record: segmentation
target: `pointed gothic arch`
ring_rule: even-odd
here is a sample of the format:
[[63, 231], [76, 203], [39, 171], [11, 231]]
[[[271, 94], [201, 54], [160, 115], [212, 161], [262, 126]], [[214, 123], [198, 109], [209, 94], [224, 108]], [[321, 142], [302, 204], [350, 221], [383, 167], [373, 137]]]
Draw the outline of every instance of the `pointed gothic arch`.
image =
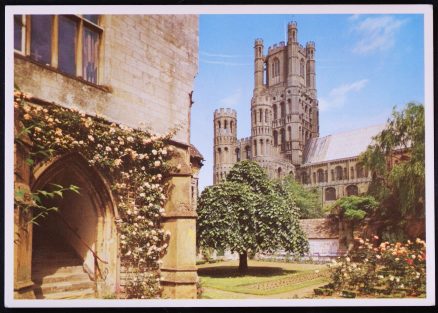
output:
[[[51, 184], [55, 183], [64, 186], [77, 185], [80, 189], [80, 194], [65, 191], [62, 198], [45, 200], [44, 204], [59, 207], [58, 212], [51, 213], [40, 222], [40, 227], [34, 226], [33, 231], [34, 244], [39, 243], [47, 246], [47, 238], [55, 238], [77, 254], [82, 261], [84, 270], [96, 281], [100, 280], [105, 288], [114, 292], [120, 283], [119, 271], [120, 261], [118, 254], [119, 248], [119, 235], [117, 223], [120, 219], [116, 204], [111, 192], [110, 185], [101, 173], [88, 165], [87, 161], [79, 153], [72, 153], [54, 159], [35, 168], [34, 173], [35, 180], [31, 186], [32, 191], [50, 189]], [[98, 256], [103, 262], [96, 259], [94, 255]], [[32, 271], [38, 271], [38, 268], [33, 268]]]

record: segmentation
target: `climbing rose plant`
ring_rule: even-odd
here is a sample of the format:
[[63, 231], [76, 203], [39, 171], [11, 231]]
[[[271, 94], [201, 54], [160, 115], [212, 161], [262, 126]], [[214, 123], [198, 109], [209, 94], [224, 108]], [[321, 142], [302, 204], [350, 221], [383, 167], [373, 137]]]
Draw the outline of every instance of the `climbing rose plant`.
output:
[[46, 162], [58, 156], [74, 152], [85, 158], [89, 165], [102, 173], [109, 182], [122, 220], [119, 224], [121, 255], [121, 262], [127, 273], [125, 291], [127, 298], [152, 298], [159, 297], [161, 293], [159, 265], [168, 245], [170, 233], [162, 230], [160, 223], [166, 199], [166, 178], [170, 168], [166, 163], [174, 149], [166, 143], [175, 134], [174, 130], [163, 136], [153, 135], [146, 129], [133, 129], [120, 124], [110, 123], [101, 117], [88, 115], [73, 108], [66, 108], [52, 104], [37, 105], [30, 102], [31, 98], [17, 90], [14, 94], [14, 107], [23, 127], [14, 141], [18, 144], [23, 143], [23, 136], [27, 135], [31, 139], [32, 145], [28, 162], [31, 167]]

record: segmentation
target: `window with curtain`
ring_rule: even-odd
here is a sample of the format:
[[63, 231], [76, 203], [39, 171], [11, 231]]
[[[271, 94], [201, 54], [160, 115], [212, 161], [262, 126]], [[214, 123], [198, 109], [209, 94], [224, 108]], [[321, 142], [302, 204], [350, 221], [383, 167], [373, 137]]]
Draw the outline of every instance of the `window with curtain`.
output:
[[[14, 49], [24, 51], [24, 41], [28, 39], [30, 49], [26, 53], [30, 58], [39, 63], [57, 68], [61, 72], [74, 76], [80, 77], [89, 82], [98, 84], [99, 50], [103, 30], [99, 25], [99, 15], [34, 15], [21, 18], [17, 15], [14, 19]], [[30, 31], [26, 32], [22, 29], [26, 28], [25, 21], [29, 22]], [[28, 38], [22, 39], [28, 34]]]

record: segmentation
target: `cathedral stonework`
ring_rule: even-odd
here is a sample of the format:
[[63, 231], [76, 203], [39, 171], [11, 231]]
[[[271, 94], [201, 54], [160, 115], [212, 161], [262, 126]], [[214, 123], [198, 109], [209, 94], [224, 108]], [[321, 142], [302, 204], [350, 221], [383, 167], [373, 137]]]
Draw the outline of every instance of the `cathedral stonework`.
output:
[[256, 39], [254, 46], [254, 88], [251, 103], [251, 137], [237, 139], [237, 115], [235, 110], [227, 108], [217, 109], [214, 113], [214, 185], [226, 179], [226, 175], [235, 163], [242, 160], [253, 160], [266, 170], [270, 178], [281, 178], [290, 174], [307, 187], [319, 187], [321, 194], [321, 204], [332, 201], [342, 196], [366, 193], [371, 179], [370, 175], [358, 161], [359, 154], [364, 151], [371, 142], [373, 136], [383, 129], [384, 125], [379, 125], [358, 130], [331, 135], [319, 138], [319, 111], [316, 86], [315, 53], [315, 42], [307, 42], [304, 48], [298, 41], [298, 31], [296, 22], [289, 22], [288, 27], [288, 41], [270, 46], [266, 56], [262, 39]]

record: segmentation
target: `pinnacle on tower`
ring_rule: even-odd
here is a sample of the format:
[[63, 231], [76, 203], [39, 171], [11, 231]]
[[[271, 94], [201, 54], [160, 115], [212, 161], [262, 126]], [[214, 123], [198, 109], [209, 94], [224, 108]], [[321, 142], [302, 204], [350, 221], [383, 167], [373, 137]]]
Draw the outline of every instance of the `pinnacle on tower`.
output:
[[294, 21], [292, 21], [288, 23], [288, 42], [297, 42], [297, 34], [298, 32], [297, 27], [297, 23]]

